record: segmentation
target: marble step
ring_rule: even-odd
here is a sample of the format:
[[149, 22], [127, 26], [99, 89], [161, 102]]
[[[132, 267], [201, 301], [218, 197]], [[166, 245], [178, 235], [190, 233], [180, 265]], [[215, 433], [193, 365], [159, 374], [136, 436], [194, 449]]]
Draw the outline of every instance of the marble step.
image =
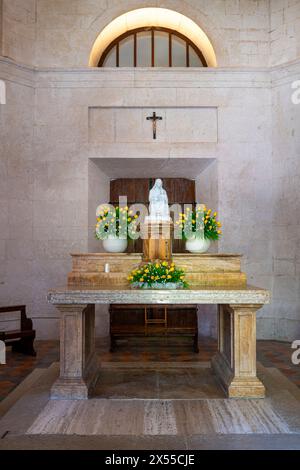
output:
[[25, 434], [38, 435], [42, 434], [79, 435], [131, 435], [140, 436], [175, 435], [186, 436], [203, 434], [207, 435], [230, 434], [290, 434], [295, 432], [267, 399], [262, 400], [240, 399], [165, 400], [103, 399], [92, 399], [88, 400], [50, 400]]
[[24, 434], [32, 422], [44, 407], [49, 400], [51, 386], [58, 376], [59, 370], [57, 363], [53, 363], [48, 369], [41, 369], [44, 371], [37, 380], [32, 381], [29, 387], [24, 387], [24, 389], [20, 383], [20, 395], [18, 398], [0, 419], [0, 440], [3, 435], [10, 434]]
[[0, 403], [0, 418], [4, 416], [7, 412], [25, 393], [31, 389], [38, 380], [40, 380], [44, 373], [48, 369], [40, 368], [36, 368], [4, 399]]
[[193, 399], [176, 400], [164, 399], [145, 400], [127, 399], [105, 399], [97, 398], [86, 401], [70, 400], [49, 400], [49, 390], [58, 373], [58, 363], [53, 363], [32, 385], [7, 412], [0, 421], [0, 437], [6, 434], [9, 439], [16, 435], [23, 435], [29, 432], [46, 435], [50, 432], [59, 435], [83, 434], [96, 435], [109, 435], [156, 436], [186, 436], [195, 435], [246, 434], [267, 434], [276, 435], [281, 434], [300, 433], [300, 428], [297, 424], [299, 401], [289, 390], [297, 394], [294, 385], [279, 372], [259, 365], [260, 375], [264, 380], [268, 390], [268, 397], [264, 400]]
[[267, 388], [267, 392], [271, 390], [272, 394], [286, 390], [300, 403], [300, 388], [286, 377], [279, 369], [272, 367], [265, 367], [260, 363], [258, 363], [258, 375], [260, 379], [264, 382]]

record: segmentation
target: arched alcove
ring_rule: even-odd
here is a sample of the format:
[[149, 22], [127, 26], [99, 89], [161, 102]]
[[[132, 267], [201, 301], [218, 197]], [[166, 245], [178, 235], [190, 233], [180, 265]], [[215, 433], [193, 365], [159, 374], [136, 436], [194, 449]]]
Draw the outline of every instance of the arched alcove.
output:
[[109, 46], [114, 41], [119, 37], [129, 31], [144, 27], [151, 27], [164, 28], [178, 32], [187, 38], [202, 52], [208, 67], [216, 67], [217, 63], [216, 56], [212, 44], [204, 31], [192, 20], [182, 14], [169, 9], [161, 8], [140, 8], [126, 13], [116, 18], [105, 27], [98, 36], [91, 50], [89, 61], [89, 66], [93, 67], [97, 67], [101, 57], [104, 52]]

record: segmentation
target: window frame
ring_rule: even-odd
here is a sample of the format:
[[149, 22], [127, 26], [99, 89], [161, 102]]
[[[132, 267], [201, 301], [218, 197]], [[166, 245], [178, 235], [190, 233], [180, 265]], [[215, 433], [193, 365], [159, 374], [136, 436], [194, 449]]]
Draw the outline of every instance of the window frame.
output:
[[172, 35], [176, 36], [185, 41], [186, 45], [186, 65], [182, 67], [190, 67], [189, 52], [189, 46], [193, 49], [197, 55], [204, 68], [208, 66], [204, 56], [200, 49], [188, 38], [184, 35], [175, 30], [163, 27], [141, 27], [139, 28], [133, 29], [126, 32], [114, 39], [107, 47], [102, 54], [97, 67], [102, 67], [108, 55], [113, 48], [116, 47], [116, 68], [120, 67], [119, 64], [119, 45], [121, 41], [130, 36], [133, 36], [134, 43], [133, 50], [133, 68], [137, 67], [137, 33], [142, 32], [151, 32], [151, 67], [155, 67], [155, 31], [164, 32], [168, 33], [169, 37], [169, 48], [168, 46], [169, 63], [168, 68], [172, 67]]

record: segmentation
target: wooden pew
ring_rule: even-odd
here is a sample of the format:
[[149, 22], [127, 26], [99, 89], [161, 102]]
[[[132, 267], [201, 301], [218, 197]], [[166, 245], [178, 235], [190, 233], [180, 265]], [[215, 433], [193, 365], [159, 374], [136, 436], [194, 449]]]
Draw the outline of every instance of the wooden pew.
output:
[[12, 346], [12, 352], [20, 352], [26, 355], [36, 356], [36, 352], [33, 345], [36, 333], [33, 327], [32, 320], [26, 317], [26, 308], [25, 304], [20, 306], [16, 306], [0, 307], [0, 321], [1, 319], [1, 314], [5, 313], [16, 312], [20, 312], [20, 328], [13, 330], [5, 331], [1, 331], [1, 321], [0, 324], [0, 340], [4, 341], [7, 346]]

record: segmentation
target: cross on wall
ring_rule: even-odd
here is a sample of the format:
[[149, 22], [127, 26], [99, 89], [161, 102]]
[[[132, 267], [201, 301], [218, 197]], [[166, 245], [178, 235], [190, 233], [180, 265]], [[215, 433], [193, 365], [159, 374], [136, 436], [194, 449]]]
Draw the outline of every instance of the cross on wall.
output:
[[147, 120], [151, 120], [152, 121], [153, 129], [153, 139], [156, 140], [157, 128], [157, 124], [156, 122], [163, 119], [162, 116], [158, 116], [157, 117], [156, 112], [153, 112], [152, 116], [150, 116], [146, 117]]

